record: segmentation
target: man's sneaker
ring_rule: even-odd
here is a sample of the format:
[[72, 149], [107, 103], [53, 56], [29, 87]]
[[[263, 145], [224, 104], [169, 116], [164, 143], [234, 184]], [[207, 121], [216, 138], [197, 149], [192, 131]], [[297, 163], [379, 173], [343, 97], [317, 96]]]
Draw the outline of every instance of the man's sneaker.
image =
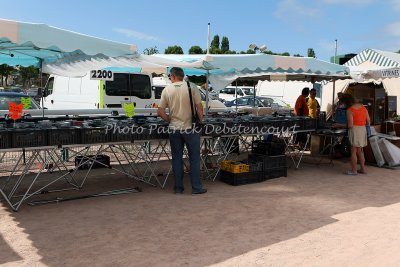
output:
[[193, 190], [192, 195], [203, 194], [207, 192], [207, 189], [203, 189], [205, 188], [201, 189], [198, 191], [194, 191]]
[[173, 193], [180, 195], [180, 194], [184, 194], [184, 191], [176, 191]]

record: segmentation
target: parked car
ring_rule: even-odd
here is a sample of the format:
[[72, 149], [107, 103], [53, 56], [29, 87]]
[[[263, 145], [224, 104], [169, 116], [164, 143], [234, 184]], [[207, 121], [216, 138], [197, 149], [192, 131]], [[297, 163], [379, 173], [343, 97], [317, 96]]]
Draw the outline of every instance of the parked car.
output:
[[32, 99], [31, 100], [31, 105], [29, 109], [40, 109], [40, 105], [30, 96], [26, 94], [11, 92], [0, 92], [0, 110], [9, 110], [10, 102], [14, 102], [16, 104], [20, 104], [21, 102], [21, 97], [28, 98]]
[[11, 88], [7, 88], [3, 91], [5, 92], [9, 92], [20, 93], [25, 93], [24, 89], [17, 87], [9, 87]]
[[228, 86], [220, 91], [219, 94], [219, 98], [220, 98], [226, 101], [231, 101], [235, 99], [237, 94], [237, 98], [245, 96], [250, 96], [254, 95], [254, 89], [253, 87], [237, 86], [239, 87], [232, 86]]
[[35, 99], [38, 103], [40, 103], [41, 97], [41, 88], [35, 87], [33, 88], [29, 88], [26, 90], [26, 94], [30, 96]]
[[270, 97], [250, 96], [244, 96], [246, 97], [241, 97], [236, 100], [237, 99], [223, 103], [228, 107], [236, 107], [234, 106], [241, 107], [269, 107], [273, 109], [274, 110], [278, 110], [290, 113], [291, 109], [292, 110], [289, 104], [281, 99], [277, 98]]

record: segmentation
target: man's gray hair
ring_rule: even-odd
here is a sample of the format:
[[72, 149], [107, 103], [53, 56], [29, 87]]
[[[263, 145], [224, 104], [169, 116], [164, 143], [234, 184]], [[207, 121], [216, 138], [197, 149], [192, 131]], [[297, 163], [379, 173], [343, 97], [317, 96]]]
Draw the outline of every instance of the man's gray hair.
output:
[[178, 67], [173, 67], [172, 69], [171, 67], [170, 74], [175, 76], [178, 77], [183, 78], [185, 76], [184, 73], [183, 69]]

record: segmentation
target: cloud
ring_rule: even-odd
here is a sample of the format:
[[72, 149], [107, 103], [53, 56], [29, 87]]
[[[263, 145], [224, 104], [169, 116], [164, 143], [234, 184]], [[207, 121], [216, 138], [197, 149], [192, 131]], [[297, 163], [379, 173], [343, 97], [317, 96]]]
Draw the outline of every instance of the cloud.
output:
[[400, 0], [391, 0], [390, 3], [392, 8], [397, 11], [400, 11]]
[[120, 28], [114, 28], [113, 31], [120, 33], [126, 36], [127, 37], [134, 37], [138, 39], [143, 40], [159, 41], [159, 38], [136, 31], [128, 29]]
[[294, 15], [302, 17], [313, 17], [318, 15], [319, 11], [318, 9], [312, 8], [308, 8], [304, 5], [300, 4], [297, 0], [284, 0], [279, 3], [277, 10], [275, 11], [275, 15], [280, 18], [286, 18], [289, 16], [287, 15], [292, 16]]
[[399, 21], [392, 23], [386, 26], [385, 28], [385, 32], [390, 35], [393, 36], [395, 36], [400, 37], [400, 21]]
[[[333, 4], [331, 5], [338, 4], [345, 4], [349, 6], [354, 5], [368, 5], [374, 2], [376, 0], [323, 0], [320, 2], [327, 4]], [[394, 1], [396, 0], [392, 0]]]

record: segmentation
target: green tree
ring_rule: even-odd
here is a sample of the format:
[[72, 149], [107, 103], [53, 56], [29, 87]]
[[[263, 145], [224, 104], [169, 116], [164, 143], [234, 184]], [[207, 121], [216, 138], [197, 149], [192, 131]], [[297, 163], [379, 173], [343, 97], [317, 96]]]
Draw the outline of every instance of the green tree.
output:
[[[0, 64], [0, 69], [1, 85], [3, 86], [7, 86], [8, 82], [8, 77], [11, 73], [15, 71], [15, 68], [6, 64], [2, 64], [1, 66]], [[6, 78], [4, 79], [5, 84], [3, 84], [3, 78]]]
[[309, 48], [307, 53], [308, 57], [312, 57], [315, 58], [316, 56], [316, 55], [313, 48]]
[[211, 47], [210, 50], [210, 54], [222, 54], [222, 52], [220, 48], [215, 47]]
[[[30, 84], [30, 79], [34, 78], [38, 78], [39, 74], [39, 69], [33, 66], [28, 66], [30, 67], [20, 67], [19, 73], [20, 73], [23, 83], [23, 87], [29, 86]], [[28, 81], [28, 85], [27, 83]]]
[[228, 51], [229, 51], [229, 39], [225, 36], [222, 37], [221, 46], [221, 51], [224, 53]]
[[188, 51], [189, 54], [203, 54], [204, 52], [200, 46], [192, 46]]
[[164, 54], [184, 54], [182, 47], [176, 45], [174, 46], [168, 46], [165, 50]]
[[285, 52], [280, 55], [282, 56], [290, 56], [290, 53], [286, 52]]
[[214, 35], [213, 39], [211, 43], [211, 48], [218, 48], [219, 50], [220, 44], [219, 35]]
[[147, 55], [158, 54], [159, 52], [159, 51], [157, 47], [158, 46], [153, 46], [155, 47], [150, 47], [143, 50], [143, 54]]
[[297, 57], [303, 57], [303, 56], [299, 54], [295, 54], [292, 56]]

